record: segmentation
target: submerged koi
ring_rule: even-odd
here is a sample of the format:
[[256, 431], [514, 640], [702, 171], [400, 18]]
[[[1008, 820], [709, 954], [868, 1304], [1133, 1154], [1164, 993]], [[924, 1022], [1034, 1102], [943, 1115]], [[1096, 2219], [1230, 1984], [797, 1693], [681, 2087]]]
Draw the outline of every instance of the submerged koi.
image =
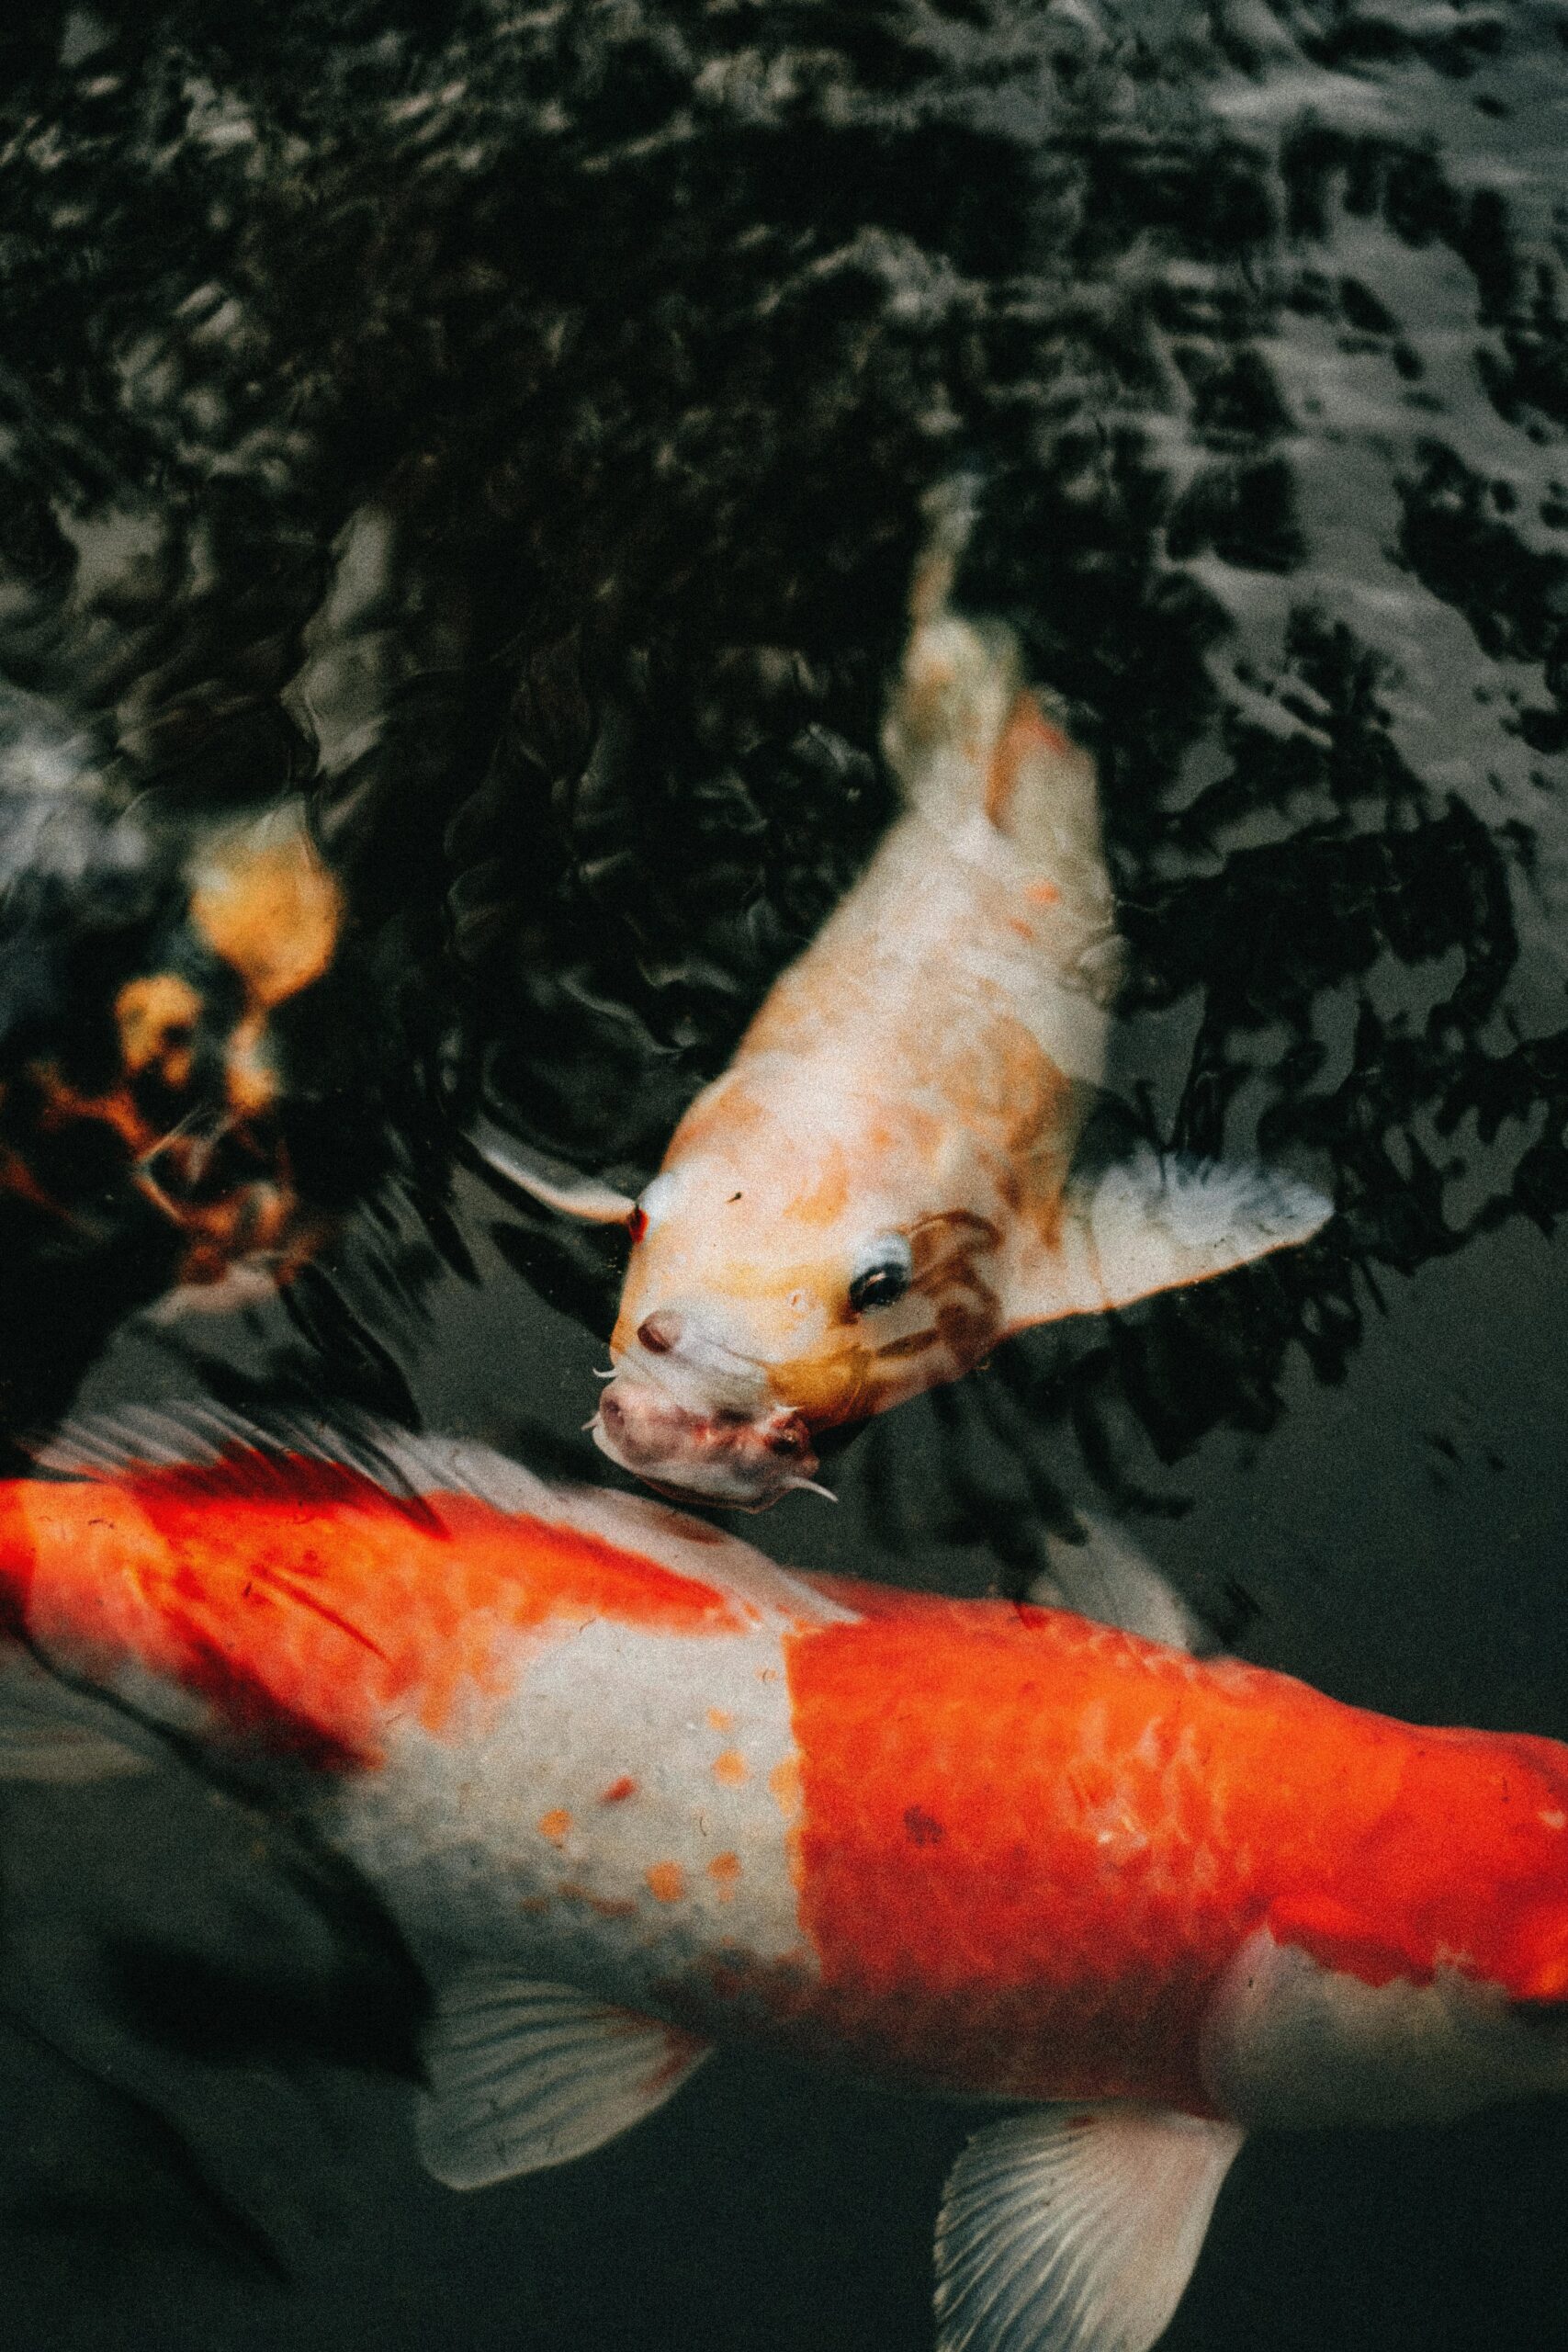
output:
[[1312, 1235], [1331, 1208], [1305, 1184], [1261, 1171], [1164, 1159], [1148, 1150], [1098, 1175], [1073, 1164], [1081, 1127], [1105, 1071], [1109, 1012], [1122, 967], [1093, 764], [1026, 684], [1013, 633], [951, 613], [940, 560], [925, 572], [884, 745], [907, 802], [867, 871], [806, 953], [778, 979], [723, 1075], [690, 1105], [640, 1202], [540, 1161], [485, 1125], [474, 1140], [496, 1170], [567, 1214], [629, 1224], [634, 1244], [610, 1349], [615, 1371], [592, 1427], [604, 1453], [667, 1492], [756, 1509], [812, 1480], [818, 1431], [859, 1421], [972, 1367], [1007, 1333], [1069, 1315], [1104, 1310], [1218, 1273]]
[[[951, 2177], [938, 2229], [936, 2297], [942, 2352], [1145, 2352], [1176, 2308], [1224, 2176], [1249, 2128], [1436, 2117], [1568, 2084], [1568, 1748], [1540, 1738], [1416, 1728], [1335, 1702], [1280, 1675], [1192, 1655], [1053, 1608], [948, 1600], [782, 1571], [742, 1544], [647, 1500], [551, 1488], [478, 1446], [365, 1433], [341, 1451], [321, 1431], [267, 1435], [212, 1414], [80, 1436], [46, 1464], [69, 1475], [0, 1485], [0, 1611], [14, 1653], [0, 1679], [0, 1770], [61, 1779], [117, 1768], [169, 1736], [261, 1800], [287, 1803], [375, 1886], [434, 1987], [420, 2143], [438, 2178], [466, 2188], [552, 2165], [595, 2148], [664, 2102], [717, 2040], [762, 2038], [821, 2061], [1018, 2109], [976, 2132]], [[1113, 1553], [1099, 1583], [1120, 1611], [1177, 1622], [1153, 1573]]]
[[[275, 1016], [332, 970], [345, 919], [342, 892], [313, 845], [303, 801], [293, 797], [242, 822], [207, 828], [190, 850], [151, 939], [135, 935], [120, 943], [125, 965], [106, 989], [117, 938], [111, 923], [45, 1018], [21, 1022], [0, 1071], [0, 1192], [89, 1237], [140, 1204], [179, 1238], [163, 1316], [194, 1306], [221, 1310], [269, 1295], [313, 1255], [332, 1229], [333, 1217], [302, 1196], [288, 1144], [290, 1082]], [[63, 909], [60, 920], [95, 938], [91, 906]]]

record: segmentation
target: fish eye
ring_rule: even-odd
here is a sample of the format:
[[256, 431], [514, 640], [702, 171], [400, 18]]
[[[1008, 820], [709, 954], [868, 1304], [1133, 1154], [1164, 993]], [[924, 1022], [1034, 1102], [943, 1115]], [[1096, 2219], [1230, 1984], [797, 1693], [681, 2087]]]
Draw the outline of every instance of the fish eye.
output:
[[911, 1247], [905, 1236], [894, 1234], [877, 1238], [862, 1253], [849, 1288], [849, 1304], [856, 1312], [893, 1305], [906, 1295], [914, 1274]]

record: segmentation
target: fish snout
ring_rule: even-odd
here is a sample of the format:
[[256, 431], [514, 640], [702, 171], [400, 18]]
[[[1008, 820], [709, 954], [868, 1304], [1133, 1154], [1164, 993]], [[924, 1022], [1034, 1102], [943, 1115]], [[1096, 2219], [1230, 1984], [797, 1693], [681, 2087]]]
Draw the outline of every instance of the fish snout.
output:
[[693, 1409], [653, 1383], [622, 1374], [604, 1390], [592, 1431], [600, 1449], [620, 1466], [676, 1498], [755, 1510], [768, 1507], [792, 1487], [810, 1482], [818, 1464], [809, 1428], [799, 1412], [776, 1404], [750, 1415], [728, 1408]]

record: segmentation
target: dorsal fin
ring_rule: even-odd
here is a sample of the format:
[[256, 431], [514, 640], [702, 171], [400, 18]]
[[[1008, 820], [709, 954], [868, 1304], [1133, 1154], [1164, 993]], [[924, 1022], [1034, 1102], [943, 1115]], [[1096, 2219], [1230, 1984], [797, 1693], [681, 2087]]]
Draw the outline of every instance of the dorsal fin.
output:
[[637, 1204], [631, 1197], [507, 1134], [487, 1117], [479, 1115], [466, 1131], [468, 1143], [486, 1168], [503, 1182], [558, 1213], [589, 1224], [628, 1225], [635, 1217]]
[[547, 1483], [520, 1464], [477, 1442], [412, 1432], [349, 1411], [330, 1420], [302, 1412], [247, 1417], [218, 1404], [177, 1402], [75, 1420], [33, 1451], [38, 1468], [61, 1476], [107, 1480], [147, 1469], [195, 1473], [190, 1484], [217, 1498], [299, 1493], [303, 1464], [336, 1477], [333, 1499], [350, 1509], [356, 1498], [392, 1503], [425, 1521], [439, 1521], [441, 1495], [469, 1495], [502, 1513], [571, 1528], [733, 1596], [764, 1617], [794, 1623], [840, 1623], [853, 1612], [736, 1538], [649, 1497]]
[[1046, 1539], [1050, 1568], [1032, 1581], [1027, 1598], [1038, 1606], [1061, 1608], [1100, 1623], [1202, 1657], [1217, 1655], [1223, 1646], [1212, 1627], [1190, 1606], [1168, 1579], [1108, 1524], [1082, 1510], [1077, 1514], [1085, 1540], [1076, 1544], [1051, 1534]]

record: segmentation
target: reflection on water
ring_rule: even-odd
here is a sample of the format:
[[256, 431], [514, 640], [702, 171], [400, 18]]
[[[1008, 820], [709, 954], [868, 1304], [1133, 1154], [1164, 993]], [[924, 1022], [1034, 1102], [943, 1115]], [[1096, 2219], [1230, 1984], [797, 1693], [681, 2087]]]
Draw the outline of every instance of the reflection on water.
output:
[[[340, 10], [41, 11], [6, 41], [5, 443], [0, 458], [0, 1088], [6, 1430], [129, 1396], [343, 1396], [579, 1468], [620, 1251], [490, 1191], [453, 1143], [482, 1085], [530, 1141], [636, 1188], [768, 986], [862, 866], [893, 808], [874, 746], [925, 489], [962, 468], [980, 485], [961, 594], [1008, 618], [1097, 752], [1130, 978], [1113, 1075], [1128, 1133], [1310, 1171], [1341, 1213], [1303, 1252], [1113, 1319], [1035, 1332], [857, 1439], [834, 1466], [840, 1511], [795, 1496], [763, 1528], [773, 1553], [961, 1589], [1021, 1589], [1077, 1502], [1111, 1500], [1246, 1654], [1411, 1715], [1568, 1732], [1559, 1566], [1564, 1305], [1551, 1236], [1568, 1200], [1562, 760], [1568, 708], [1562, 11], [1553, 6], [910, 6], [859, 12], [378, 6]], [[418, 2175], [402, 2093], [422, 1995], [359, 1893], [194, 1781], [173, 1799], [128, 1789], [7, 1795], [4, 1810], [6, 2210], [20, 2344], [310, 2345], [367, 2329], [412, 2344], [925, 2345], [929, 2218], [964, 2119], [737, 2058], [588, 2167], [459, 2201]], [[1533, 2109], [1436, 2132], [1258, 2146], [1238, 2172], [1171, 2344], [1445, 2347], [1554, 2342], [1564, 2306], [1562, 2117]], [[285, 975], [209, 920], [212, 856], [299, 794], [346, 916]], [[184, 1279], [283, 1266], [288, 1288], [244, 1312], [125, 1321]], [[264, 943], [310, 928], [269, 900]]]

